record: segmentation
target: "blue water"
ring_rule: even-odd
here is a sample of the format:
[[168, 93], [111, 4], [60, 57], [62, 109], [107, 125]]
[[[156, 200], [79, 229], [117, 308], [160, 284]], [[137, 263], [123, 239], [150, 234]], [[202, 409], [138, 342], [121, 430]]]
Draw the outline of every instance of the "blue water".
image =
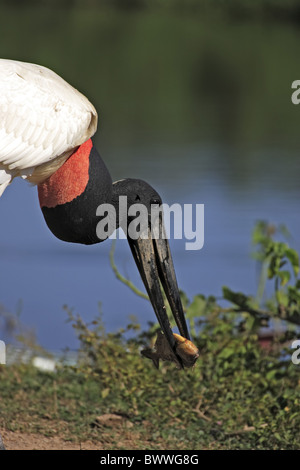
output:
[[[220, 295], [225, 284], [235, 290], [255, 294], [257, 286], [257, 272], [255, 263], [251, 256], [251, 231], [256, 220], [265, 219], [273, 223], [284, 223], [293, 235], [292, 246], [300, 251], [299, 184], [299, 159], [292, 159], [292, 166], [287, 173], [280, 155], [275, 152], [271, 172], [264, 158], [270, 150], [264, 150], [259, 157], [251, 154], [241, 157], [247, 160], [238, 174], [222, 158], [223, 149], [198, 143], [181, 149], [159, 148], [162, 157], [153, 163], [151, 159], [152, 148], [127, 149], [137, 158], [132, 158], [130, 163], [126, 162], [126, 158], [109, 161], [109, 155], [105, 159], [115, 179], [125, 176], [140, 177], [150, 182], [160, 193], [164, 201], [170, 203], [201, 203], [205, 205], [205, 244], [201, 251], [185, 251], [185, 240], [170, 240], [179, 285], [191, 299], [197, 293]], [[106, 330], [114, 331], [128, 324], [129, 315], [134, 314], [143, 326], [155, 318], [152, 308], [148, 302], [138, 297], [116, 279], [109, 264], [110, 241], [90, 247], [68, 244], [58, 240], [48, 231], [39, 208], [36, 188], [21, 180], [14, 182], [6, 191], [0, 201], [1, 230], [0, 235], [1, 268], [0, 275], [0, 301], [6, 310], [16, 312], [21, 307], [21, 321], [35, 330], [39, 343], [48, 349], [74, 348], [78, 345], [75, 334], [62, 307], [65, 303], [87, 321], [92, 320], [99, 310], [99, 301]], [[141, 282], [126, 240], [117, 240], [115, 260], [119, 270], [143, 290]], [[259, 170], [249, 180], [244, 169], [253, 158], [260, 158]]]

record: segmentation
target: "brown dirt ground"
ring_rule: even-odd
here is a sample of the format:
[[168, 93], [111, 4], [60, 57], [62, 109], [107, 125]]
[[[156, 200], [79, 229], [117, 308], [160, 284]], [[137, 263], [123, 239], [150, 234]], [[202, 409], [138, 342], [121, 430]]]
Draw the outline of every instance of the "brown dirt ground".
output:
[[76, 443], [76, 442], [65, 441], [58, 436], [50, 437], [46, 437], [42, 435], [20, 432], [4, 431], [2, 434], [3, 441], [7, 450], [101, 450], [102, 448], [101, 443], [96, 444], [90, 441], [80, 442]]
[[[64, 429], [65, 423], [58, 422], [52, 423], [51, 420], [46, 420], [46, 426], [44, 422], [44, 433], [6, 430], [4, 426], [0, 426], [2, 439], [7, 450], [98, 450], [117, 449], [120, 447], [124, 449], [137, 449], [142, 440], [140, 433], [134, 430], [134, 425], [125, 418], [119, 415], [109, 413], [98, 416], [92, 424], [98, 432], [95, 433], [95, 439], [91, 440], [80, 440], [77, 438], [70, 440], [61, 438], [66, 434]], [[147, 446], [147, 440], [143, 443]], [[46, 435], [48, 430], [49, 436]]]

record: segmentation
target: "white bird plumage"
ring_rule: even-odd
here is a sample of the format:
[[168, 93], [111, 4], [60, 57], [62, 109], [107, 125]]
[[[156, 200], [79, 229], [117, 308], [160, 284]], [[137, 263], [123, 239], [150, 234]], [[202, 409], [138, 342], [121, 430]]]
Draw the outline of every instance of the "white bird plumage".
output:
[[46, 179], [60, 167], [76, 147], [82, 144], [95, 133], [97, 126], [97, 112], [88, 99], [54, 72], [47, 68], [39, 65], [6, 59], [0, 59], [0, 196], [15, 176], [26, 178], [31, 182], [37, 184]]

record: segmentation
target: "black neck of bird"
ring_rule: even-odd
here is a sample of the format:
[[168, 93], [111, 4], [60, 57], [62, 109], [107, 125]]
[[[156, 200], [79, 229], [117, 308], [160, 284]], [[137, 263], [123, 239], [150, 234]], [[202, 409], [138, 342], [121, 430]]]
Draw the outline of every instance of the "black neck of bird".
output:
[[142, 180], [128, 178], [117, 181], [113, 184], [110, 174], [99, 154], [93, 145], [91, 140], [84, 144], [67, 160], [65, 164], [43, 183], [39, 185], [39, 196], [41, 208], [48, 227], [56, 237], [64, 241], [85, 244], [92, 244], [101, 242], [111, 234], [99, 238], [96, 229], [101, 218], [98, 208], [105, 203], [113, 206], [115, 210], [115, 220], [114, 226], [124, 228], [128, 222], [127, 217], [128, 208], [133, 204], [141, 203], [150, 209], [150, 201], [159, 197], [155, 190]]

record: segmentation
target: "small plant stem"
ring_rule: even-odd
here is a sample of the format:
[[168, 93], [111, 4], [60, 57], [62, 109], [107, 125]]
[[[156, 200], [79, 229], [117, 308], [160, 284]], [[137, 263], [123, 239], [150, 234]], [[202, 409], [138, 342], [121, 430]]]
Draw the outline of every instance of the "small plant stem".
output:
[[115, 240], [113, 240], [111, 249], [109, 255], [110, 259], [110, 263], [114, 273], [117, 278], [118, 279], [127, 286], [137, 295], [149, 301], [149, 299], [148, 295], [141, 291], [129, 280], [122, 276], [117, 267], [114, 261], [115, 244], [116, 246]]

